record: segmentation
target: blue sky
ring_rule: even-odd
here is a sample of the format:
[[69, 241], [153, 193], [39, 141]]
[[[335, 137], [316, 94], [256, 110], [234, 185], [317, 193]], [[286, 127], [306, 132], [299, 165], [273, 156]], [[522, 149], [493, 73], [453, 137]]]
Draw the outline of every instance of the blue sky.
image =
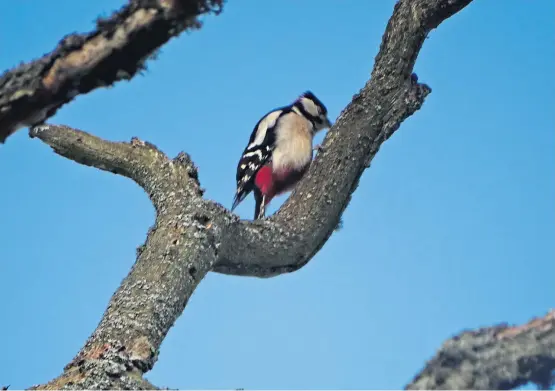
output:
[[[417, 61], [416, 74], [434, 90], [421, 110], [403, 124], [398, 132], [384, 145], [363, 178], [343, 218], [344, 225], [306, 267], [295, 273], [267, 280], [211, 274], [205, 279], [163, 344], [156, 368], [146, 375], [154, 384], [176, 388], [402, 388], [449, 336], [462, 330], [503, 322], [518, 323], [543, 314], [554, 305], [555, 164], [555, 94], [553, 37], [555, 4], [548, 0], [476, 1], [432, 32]], [[288, 103], [308, 88], [325, 102], [333, 120], [367, 80], [395, 1], [335, 1], [230, 0], [221, 16], [206, 18], [205, 28], [171, 41], [143, 77], [80, 97], [49, 121], [73, 126], [111, 140], [128, 140], [133, 136], [155, 143], [172, 157], [184, 149], [196, 160], [206, 196], [230, 207], [233, 198], [235, 167], [256, 120], [270, 109]], [[2, 347], [0, 381], [16, 389], [47, 381], [59, 374], [95, 328], [111, 296], [135, 260], [135, 248], [142, 244], [153, 219], [153, 209], [143, 191], [130, 180], [67, 161], [22, 130], [0, 148], [0, 169], [2, 173], [0, 271], [4, 293], [0, 302]], [[63, 35], [92, 29], [95, 16], [108, 14], [122, 5], [124, 0], [70, 1], [33, 0], [4, 6], [0, 18], [0, 70], [49, 52]], [[253, 215], [251, 198], [236, 210], [246, 219]], [[270, 213], [286, 198], [274, 200]]]

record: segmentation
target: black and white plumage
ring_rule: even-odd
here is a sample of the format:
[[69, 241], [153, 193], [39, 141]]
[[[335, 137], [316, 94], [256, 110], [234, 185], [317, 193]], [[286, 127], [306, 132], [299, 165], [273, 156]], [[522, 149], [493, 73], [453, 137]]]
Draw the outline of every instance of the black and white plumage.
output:
[[312, 141], [315, 134], [322, 129], [332, 127], [327, 115], [327, 109], [319, 99], [311, 92], [307, 91], [296, 100], [292, 104], [272, 110], [260, 119], [253, 130], [248, 143], [238, 164], [236, 177], [237, 189], [232, 207], [232, 211], [243, 201], [250, 192], [254, 192], [255, 200], [255, 219], [264, 217], [265, 207], [273, 197], [284, 192], [291, 190], [302, 177], [310, 165], [312, 158]]

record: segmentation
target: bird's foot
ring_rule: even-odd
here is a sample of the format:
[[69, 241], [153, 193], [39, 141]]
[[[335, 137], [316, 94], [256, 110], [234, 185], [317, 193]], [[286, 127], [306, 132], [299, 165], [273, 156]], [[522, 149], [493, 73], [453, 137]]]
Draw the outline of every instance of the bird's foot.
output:
[[324, 149], [321, 144], [317, 144], [317, 145], [313, 147], [313, 151], [319, 152], [323, 152]]

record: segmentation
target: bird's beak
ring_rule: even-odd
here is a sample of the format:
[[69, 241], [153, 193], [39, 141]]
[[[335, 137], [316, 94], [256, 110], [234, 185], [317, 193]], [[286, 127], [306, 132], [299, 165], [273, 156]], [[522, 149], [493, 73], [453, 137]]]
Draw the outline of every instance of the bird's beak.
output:
[[326, 118], [326, 122], [327, 128], [331, 128], [333, 125], [333, 123], [328, 119], [330, 118]]

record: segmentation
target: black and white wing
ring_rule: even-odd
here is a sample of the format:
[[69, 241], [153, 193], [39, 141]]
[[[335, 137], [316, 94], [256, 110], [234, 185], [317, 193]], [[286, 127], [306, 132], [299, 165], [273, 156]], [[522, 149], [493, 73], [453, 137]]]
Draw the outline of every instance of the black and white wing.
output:
[[233, 211], [239, 203], [243, 201], [248, 194], [254, 189], [254, 181], [257, 171], [271, 160], [271, 156], [275, 145], [275, 129], [279, 119], [284, 113], [284, 108], [279, 108], [267, 114], [258, 121], [250, 137], [248, 146], [246, 147], [238, 164], [236, 178], [237, 184], [237, 188], [233, 203], [231, 210]]

